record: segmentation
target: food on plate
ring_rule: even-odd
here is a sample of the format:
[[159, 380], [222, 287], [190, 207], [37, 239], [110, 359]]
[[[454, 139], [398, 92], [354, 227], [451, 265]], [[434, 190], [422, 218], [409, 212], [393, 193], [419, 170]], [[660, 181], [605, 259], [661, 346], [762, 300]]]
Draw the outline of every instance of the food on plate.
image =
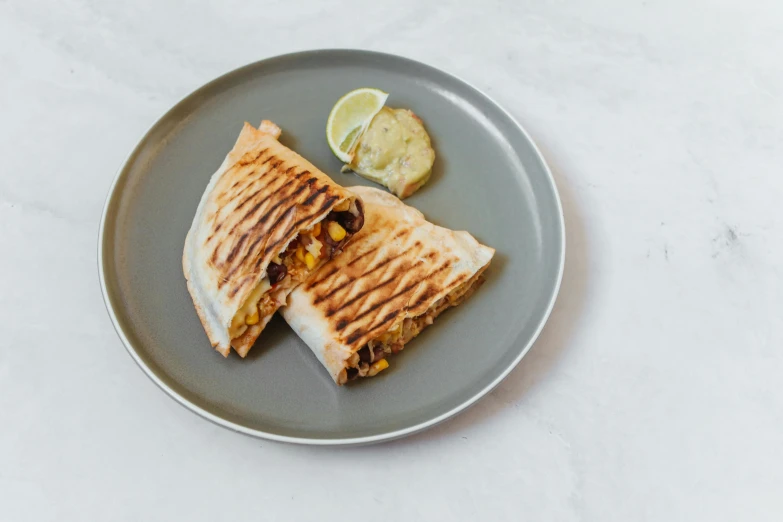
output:
[[394, 109], [383, 106], [388, 95], [382, 91], [367, 89], [358, 89], [343, 96], [333, 108], [327, 123], [327, 138], [334, 153], [346, 164], [343, 170], [351, 170], [364, 177], [387, 187], [401, 199], [411, 195], [429, 180], [435, 157], [430, 138], [426, 131], [420, 118], [408, 109]]
[[354, 186], [351, 191], [361, 198], [365, 211], [365, 225], [345, 247], [344, 252], [313, 272], [304, 283], [292, 291], [281, 313], [286, 321], [314, 353], [338, 385], [360, 377], [372, 377], [387, 368], [389, 355], [396, 353], [446, 309], [461, 304], [483, 283], [483, 274], [494, 254], [494, 249], [480, 244], [468, 232], [451, 230], [428, 223], [420, 212], [380, 189]]
[[364, 177], [387, 187], [401, 199], [411, 195], [429, 180], [435, 157], [430, 138], [421, 121], [412, 111], [405, 109], [393, 109], [384, 107], [373, 119], [366, 131], [359, 137], [351, 163], [347, 167]]
[[285, 304], [287, 295], [309, 274], [341, 251], [350, 238], [362, 228], [364, 220], [362, 202], [351, 192], [338, 185], [309, 162], [279, 142], [280, 128], [265, 120], [258, 130], [246, 122], [232, 150], [210, 180], [199, 204], [185, 243], [182, 262], [187, 285], [199, 317], [213, 347], [226, 357], [232, 346], [242, 357], [246, 355], [276, 310]]
[[326, 133], [327, 141], [333, 153], [344, 163], [350, 163], [355, 146], [360, 136], [368, 127], [373, 118], [383, 107], [388, 96], [386, 92], [372, 88], [360, 88], [349, 92], [339, 99], [333, 107], [327, 120]]

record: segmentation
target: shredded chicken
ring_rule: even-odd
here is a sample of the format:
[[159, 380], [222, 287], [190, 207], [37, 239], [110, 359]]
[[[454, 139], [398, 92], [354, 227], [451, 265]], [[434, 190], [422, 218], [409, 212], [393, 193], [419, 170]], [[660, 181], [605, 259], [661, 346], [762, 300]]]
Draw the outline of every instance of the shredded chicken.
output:
[[372, 371], [373, 365], [384, 359], [389, 355], [403, 350], [405, 344], [415, 337], [425, 328], [433, 323], [435, 318], [448, 308], [459, 305], [473, 293], [484, 281], [483, 276], [479, 273], [434, 303], [422, 314], [413, 318], [407, 318], [393, 326], [386, 332], [368, 343], [349, 358], [347, 369], [339, 376], [340, 385], [355, 378], [375, 375]]

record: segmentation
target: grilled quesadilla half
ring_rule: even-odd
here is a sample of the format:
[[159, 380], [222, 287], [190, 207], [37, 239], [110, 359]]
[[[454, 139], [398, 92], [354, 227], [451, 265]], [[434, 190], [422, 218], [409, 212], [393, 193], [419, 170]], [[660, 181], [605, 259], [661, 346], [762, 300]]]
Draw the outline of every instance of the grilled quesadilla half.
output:
[[246, 122], [233, 148], [212, 177], [200, 202], [185, 243], [183, 258], [183, 270], [195, 308], [213, 347], [226, 357], [232, 346], [244, 358], [278, 307], [285, 304], [287, 295], [312, 272], [341, 250], [350, 237], [363, 227], [363, 203], [351, 192], [341, 187], [306, 160], [279, 142], [280, 128], [265, 120], [258, 130]]
[[365, 210], [365, 225], [345, 247], [343, 252], [312, 273], [307, 280], [289, 295], [287, 306], [281, 309], [282, 316], [315, 354], [339, 386], [358, 377], [371, 377], [388, 367], [387, 357], [402, 350], [404, 345], [435, 320], [439, 313], [466, 300], [483, 282], [482, 274], [494, 256], [494, 249], [480, 244], [466, 231], [455, 232], [429, 223], [420, 212], [380, 189], [354, 186], [350, 190], [362, 199]]

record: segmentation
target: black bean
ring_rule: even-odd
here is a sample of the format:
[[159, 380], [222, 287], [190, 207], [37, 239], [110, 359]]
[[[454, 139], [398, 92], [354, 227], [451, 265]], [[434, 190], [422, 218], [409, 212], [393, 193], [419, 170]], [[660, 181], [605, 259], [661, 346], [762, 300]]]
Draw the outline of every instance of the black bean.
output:
[[370, 346], [366, 345], [358, 352], [360, 359], [360, 361], [367, 363], [371, 362], [371, 357], [369, 347]]
[[329, 217], [330, 217], [336, 221], [347, 231], [352, 233], [356, 233], [363, 227], [364, 221], [364, 215], [362, 203], [358, 200], [356, 200], [356, 206], [359, 214], [355, 216], [349, 211], [337, 212], [332, 212]]
[[270, 262], [267, 269], [267, 273], [269, 278], [270, 284], [274, 285], [283, 279], [287, 274], [287, 267], [283, 264], [277, 264], [273, 262]]

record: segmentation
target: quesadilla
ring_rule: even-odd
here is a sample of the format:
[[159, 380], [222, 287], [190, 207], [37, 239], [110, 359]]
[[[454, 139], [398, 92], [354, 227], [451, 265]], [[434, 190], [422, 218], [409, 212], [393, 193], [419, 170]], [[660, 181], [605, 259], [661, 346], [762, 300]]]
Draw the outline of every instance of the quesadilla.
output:
[[446, 309], [460, 304], [474, 292], [484, 280], [482, 274], [494, 256], [494, 249], [482, 245], [467, 232], [449, 230], [429, 223], [420, 212], [383, 190], [365, 187], [352, 187], [351, 191], [362, 199], [365, 210], [365, 225], [345, 247], [343, 252], [312, 273], [307, 280], [289, 295], [287, 306], [281, 309], [282, 316], [314, 353], [338, 385], [360, 377], [371, 377], [388, 367], [387, 356], [398, 352]]
[[183, 256], [183, 270], [194, 305], [212, 346], [226, 357], [232, 345], [242, 358], [246, 355], [276, 310], [286, 302], [286, 297], [306, 276], [339, 252], [351, 237], [363, 227], [363, 203], [351, 192], [341, 187], [306, 160], [279, 142], [280, 128], [265, 120], [258, 130], [246, 122], [236, 143], [210, 181], [202, 197], [186, 239]]

